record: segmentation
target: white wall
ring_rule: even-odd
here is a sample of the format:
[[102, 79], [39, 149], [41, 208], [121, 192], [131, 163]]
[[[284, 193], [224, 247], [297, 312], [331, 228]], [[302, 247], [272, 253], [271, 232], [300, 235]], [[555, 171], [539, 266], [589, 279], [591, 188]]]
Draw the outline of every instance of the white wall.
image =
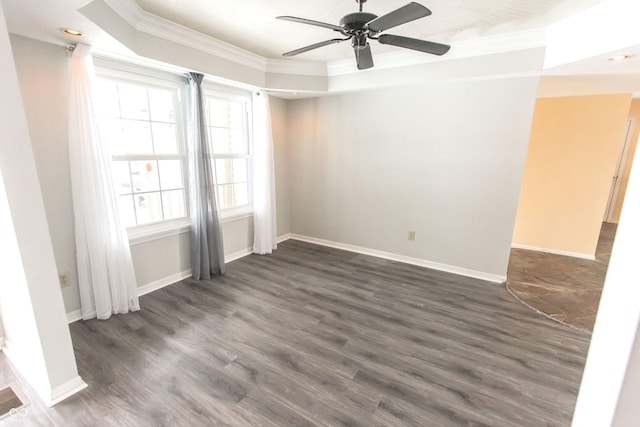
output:
[[[608, 426], [612, 425], [621, 426], [636, 426], [640, 417], [640, 408], [637, 403], [640, 398], [640, 362], [638, 355], [637, 331], [640, 320], [640, 272], [638, 266], [638, 243], [640, 239], [640, 168], [634, 166], [630, 175], [626, 194], [617, 230], [591, 341], [573, 420], [573, 427]], [[634, 165], [639, 165], [640, 152], [635, 153]]]
[[6, 336], [5, 345], [7, 354], [16, 367], [30, 383], [46, 404], [52, 404], [67, 394], [86, 386], [78, 376], [71, 340], [65, 314], [63, 301], [59, 288], [53, 250], [25, 115], [25, 111], [19, 89], [15, 66], [2, 8], [0, 6], [0, 91], [4, 99], [0, 106], [0, 134], [4, 137], [0, 149], [0, 171], [2, 178], [0, 189], [0, 260], [3, 273], [0, 290], [0, 311]]
[[615, 412], [612, 426], [617, 427], [628, 427], [637, 425], [640, 414], [638, 410], [638, 400], [640, 397], [640, 329], [637, 329], [634, 343], [630, 355], [629, 362]]
[[[447, 82], [293, 101], [289, 106], [289, 131], [291, 203], [291, 228], [293, 233], [378, 250], [452, 266], [456, 270], [496, 280], [503, 279], [506, 273], [516, 209], [533, 111], [538, 80], [535, 76], [509, 79]], [[416, 241], [408, 241], [408, 231], [416, 231]]]
[[0, 283], [0, 314], [3, 324], [6, 324], [5, 343], [10, 349], [24, 357], [22, 369], [29, 372], [28, 379], [41, 393], [46, 393], [46, 389], [50, 387], [43, 353], [40, 342], [23, 265], [2, 177], [0, 175], [0, 232], [2, 239], [0, 246], [0, 265], [2, 269], [4, 278]]
[[[567, 69], [561, 67], [555, 70], [556, 67], [615, 51], [622, 52], [622, 49], [640, 44], [640, 34], [637, 30], [637, 18], [640, 13], [640, 3], [636, 0], [603, 0], [593, 6], [553, 24], [547, 28], [547, 53], [545, 61], [545, 69], [551, 69], [552, 74], [557, 72], [565, 73]], [[575, 74], [585, 74], [579, 68]], [[595, 71], [590, 74], [599, 74]]]

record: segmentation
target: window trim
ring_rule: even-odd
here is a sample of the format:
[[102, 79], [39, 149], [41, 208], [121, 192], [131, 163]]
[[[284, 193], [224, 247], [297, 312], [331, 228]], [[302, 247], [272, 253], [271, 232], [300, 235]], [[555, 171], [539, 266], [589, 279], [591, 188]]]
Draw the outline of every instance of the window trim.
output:
[[[247, 153], [238, 155], [231, 153], [227, 153], [216, 155], [212, 153], [212, 160], [214, 163], [214, 176], [215, 174], [215, 159], [222, 159], [247, 158], [247, 174], [248, 204], [232, 208], [223, 209], [219, 209], [221, 222], [227, 222], [243, 218], [254, 215], [253, 198], [253, 120], [252, 114], [253, 102], [251, 92], [245, 90], [223, 87], [218, 86], [205, 80], [202, 87], [204, 98], [208, 97], [239, 102], [245, 106], [243, 121], [243, 126], [246, 133]], [[216, 183], [216, 187], [220, 184]]]
[[190, 229], [188, 167], [185, 104], [185, 81], [184, 76], [133, 64], [111, 60], [101, 57], [94, 57], [94, 63], [97, 77], [126, 83], [137, 84], [150, 88], [171, 89], [175, 91], [176, 97], [175, 113], [176, 135], [178, 142], [178, 152], [174, 154], [114, 154], [110, 157], [112, 161], [161, 160], [180, 160], [183, 172], [182, 180], [185, 197], [185, 216], [181, 218], [176, 218], [143, 224], [138, 224], [126, 227], [130, 245], [132, 246], [186, 232]]
[[[186, 217], [127, 227], [127, 231], [130, 247], [190, 232], [191, 224], [189, 208], [189, 164], [187, 151], [186, 106], [186, 82], [184, 73], [178, 70], [165, 70], [118, 59], [97, 55], [93, 57], [96, 74], [99, 78], [108, 78], [164, 88], [171, 86], [177, 89], [178, 101], [178, 108], [176, 112], [176, 127], [180, 141], [178, 148], [183, 164]], [[254, 213], [253, 204], [253, 123], [252, 110], [253, 104], [251, 89], [227, 86], [205, 76], [202, 87], [205, 94], [210, 93], [220, 98], [239, 100], [246, 103], [245, 124], [248, 149], [248, 171], [249, 203], [241, 207], [219, 210], [221, 223], [227, 223], [253, 217]], [[114, 155], [111, 160], [128, 160], [136, 155], [126, 156]], [[144, 155], [139, 160], [147, 160], [148, 156], [143, 159]]]
[[175, 219], [147, 224], [127, 228], [127, 232], [130, 246], [133, 246], [189, 232], [191, 228], [191, 222], [188, 216], [184, 218]]

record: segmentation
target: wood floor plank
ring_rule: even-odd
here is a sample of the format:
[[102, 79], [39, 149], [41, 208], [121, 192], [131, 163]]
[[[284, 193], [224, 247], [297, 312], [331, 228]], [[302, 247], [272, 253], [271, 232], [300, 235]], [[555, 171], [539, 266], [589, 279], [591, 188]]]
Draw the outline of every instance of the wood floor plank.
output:
[[[249, 256], [229, 264], [225, 276], [208, 281], [185, 280], [142, 297], [140, 311], [103, 321], [83, 321], [70, 326], [80, 373], [90, 387], [51, 409], [33, 404], [27, 420], [33, 425], [74, 426], [201, 426], [423, 426], [570, 425], [590, 335], [566, 328], [538, 316], [516, 301], [503, 286], [396, 262], [295, 241], [287, 241], [271, 256]], [[0, 356], [0, 376], [13, 376], [6, 360]], [[9, 418], [0, 421], [0, 425], [22, 425]]]

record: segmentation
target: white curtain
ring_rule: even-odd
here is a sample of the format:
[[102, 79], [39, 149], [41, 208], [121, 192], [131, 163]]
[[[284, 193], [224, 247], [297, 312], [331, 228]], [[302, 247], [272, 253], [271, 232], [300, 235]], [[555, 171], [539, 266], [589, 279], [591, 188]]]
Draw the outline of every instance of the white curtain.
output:
[[253, 198], [254, 220], [254, 254], [269, 254], [277, 248], [276, 205], [276, 196], [272, 131], [269, 98], [266, 92], [262, 91], [253, 94], [254, 145], [253, 150]]
[[77, 262], [82, 314], [83, 319], [94, 318], [107, 319], [113, 314], [139, 310], [137, 289], [127, 234], [119, 219], [117, 202], [110, 170], [111, 159], [107, 145], [101, 140], [92, 90], [96, 78], [91, 55], [91, 46], [78, 43], [71, 56], [69, 62], [69, 149], [75, 222]]

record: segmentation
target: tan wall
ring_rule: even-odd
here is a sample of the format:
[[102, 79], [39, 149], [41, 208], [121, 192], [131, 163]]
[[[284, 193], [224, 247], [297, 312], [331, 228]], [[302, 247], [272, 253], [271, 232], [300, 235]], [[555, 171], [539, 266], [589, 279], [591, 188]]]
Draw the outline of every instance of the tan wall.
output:
[[514, 233], [514, 244], [546, 250], [589, 256], [594, 255], [601, 226], [610, 190], [611, 178], [615, 167], [631, 101], [631, 94], [607, 95], [553, 98], [538, 99], [536, 105]]
[[640, 136], [640, 99], [634, 99], [631, 104], [631, 107], [628, 115], [629, 119], [634, 119], [633, 130], [623, 172], [620, 178], [620, 186], [617, 198], [615, 204], [611, 222], [618, 223], [623, 202], [627, 186], [633, 160], [637, 145], [638, 140]]

